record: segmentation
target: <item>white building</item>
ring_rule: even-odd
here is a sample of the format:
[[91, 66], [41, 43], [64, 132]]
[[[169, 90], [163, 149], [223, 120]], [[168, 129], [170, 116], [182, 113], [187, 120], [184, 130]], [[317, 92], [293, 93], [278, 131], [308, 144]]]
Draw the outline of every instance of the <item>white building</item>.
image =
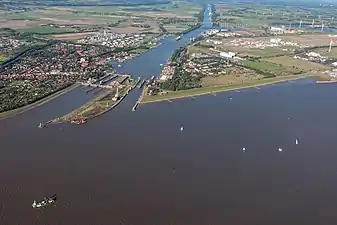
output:
[[270, 27], [270, 31], [278, 33], [282, 33], [286, 30], [284, 28], [276, 27]]
[[235, 55], [235, 53], [231, 52], [220, 52], [220, 56], [226, 58], [233, 58]]

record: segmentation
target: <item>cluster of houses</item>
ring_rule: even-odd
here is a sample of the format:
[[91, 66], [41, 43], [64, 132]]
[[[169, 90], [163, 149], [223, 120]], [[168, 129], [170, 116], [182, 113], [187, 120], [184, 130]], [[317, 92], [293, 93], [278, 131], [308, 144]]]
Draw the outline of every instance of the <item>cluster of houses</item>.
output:
[[321, 54], [314, 52], [311, 51], [300, 55], [296, 55], [292, 58], [308, 61], [319, 63], [326, 64], [330, 64], [335, 67], [337, 67], [337, 61], [334, 61], [334, 59], [324, 56], [321, 55]]
[[24, 44], [23, 41], [13, 38], [9, 36], [0, 36], [0, 52], [3, 53], [11, 52], [16, 49], [20, 47], [20, 46]]
[[0, 109], [4, 109], [9, 110], [27, 104], [35, 99], [39, 98], [61, 88], [81, 80], [85, 80], [91, 77], [100, 77], [109, 72], [113, 71], [112, 66], [98, 66], [98, 62], [104, 59], [102, 55], [106, 52], [105, 48], [98, 46], [92, 46], [67, 43], [56, 43], [41, 49], [37, 49], [30, 53], [22, 56], [19, 61], [5, 66], [0, 72], [0, 81], [3, 86], [3, 91], [0, 95]]
[[215, 76], [223, 74], [227, 73], [226, 72], [225, 68], [232, 67], [232, 64], [228, 63], [228, 59], [227, 56], [231, 57], [235, 55], [235, 54], [231, 56], [227, 55], [226, 56], [222, 56], [219, 54], [213, 54], [193, 53], [195, 54], [191, 54], [191, 56], [184, 65], [184, 67], [185, 71], [203, 76]]
[[[246, 48], [255, 48], [264, 49], [267, 47], [280, 47], [284, 46], [291, 47], [299, 47], [304, 48], [309, 46], [303, 45], [299, 45], [298, 43], [289, 41], [282, 40], [281, 38], [272, 38], [268, 40], [262, 39], [243, 39], [239, 38], [231, 41], [230, 42], [232, 45]], [[288, 49], [283, 49], [286, 50]]]
[[164, 67], [162, 71], [160, 76], [159, 81], [163, 82], [169, 79], [171, 79], [175, 71], [175, 67], [170, 65], [168, 65]]
[[105, 46], [113, 48], [120, 48], [131, 47], [136, 45], [142, 42], [147, 38], [147, 34], [120, 34], [109, 32], [103, 31], [105, 32], [100, 32], [95, 34], [95, 35], [84, 38], [85, 39], [78, 40], [78, 43], [91, 44], [96, 44]]

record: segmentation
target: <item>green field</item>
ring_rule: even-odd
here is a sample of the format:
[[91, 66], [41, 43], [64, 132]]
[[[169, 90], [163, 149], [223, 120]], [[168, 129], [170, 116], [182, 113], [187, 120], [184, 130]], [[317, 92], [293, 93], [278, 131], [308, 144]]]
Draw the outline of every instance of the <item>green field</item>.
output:
[[243, 63], [243, 65], [251, 68], [266, 72], [270, 72], [279, 71], [284, 69], [284, 67], [280, 65], [277, 65], [277, 64], [265, 61], [255, 60], [256, 61], [249, 60], [245, 60]]
[[335, 11], [333, 7], [322, 7], [318, 4], [314, 7], [304, 7], [292, 6], [288, 4], [284, 5], [276, 4], [278, 5], [266, 4], [254, 4], [247, 2], [239, 1], [231, 3], [216, 3], [216, 9], [217, 17], [215, 22], [222, 24], [244, 24], [249, 25], [252, 27], [258, 27], [264, 25], [276, 24], [280, 25], [284, 25], [288, 26], [290, 23], [295, 24], [294, 26], [298, 27], [299, 20], [303, 20], [303, 24], [311, 24], [313, 19], [317, 20], [318, 25], [322, 20], [325, 24], [329, 23], [335, 25], [337, 24], [335, 21], [331, 21], [331, 17], [335, 17]]
[[56, 33], [60, 34], [65, 33], [72, 32], [76, 31], [74, 29], [66, 28], [59, 28], [43, 26], [44, 27], [34, 27], [30, 28], [18, 29], [19, 32], [34, 33], [45, 34]]
[[0, 53], [0, 63], [1, 63], [9, 59], [11, 57], [9, 55], [4, 53]]
[[172, 99], [176, 99], [190, 97], [194, 96], [203, 95], [219, 92], [230, 91], [234, 90], [247, 88], [260, 86], [265, 85], [282, 82], [292, 80], [303, 78], [308, 76], [302, 76], [298, 75], [296, 76], [287, 76], [257, 80], [249, 82], [246, 82], [242, 84], [236, 84], [217, 86], [212, 87], [198, 88], [186, 90], [176, 91], [169, 91], [168, 94], [151, 96], [145, 95], [141, 103], [147, 103], [163, 101]]
[[294, 58], [289, 56], [282, 56], [278, 57], [275, 57], [266, 59], [264, 60], [272, 63], [276, 63], [281, 65], [285, 67], [296, 68], [299, 70], [301, 70], [304, 72], [312, 70], [320, 71], [323, 70], [331, 69], [330, 67], [320, 64], [303, 60]]

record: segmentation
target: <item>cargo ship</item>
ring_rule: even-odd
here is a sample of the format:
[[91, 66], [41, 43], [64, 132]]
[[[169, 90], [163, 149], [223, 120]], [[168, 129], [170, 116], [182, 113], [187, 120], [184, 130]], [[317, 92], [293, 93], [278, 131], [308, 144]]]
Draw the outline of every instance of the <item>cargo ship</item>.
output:
[[71, 121], [72, 124], [81, 125], [86, 123], [87, 121], [87, 119], [83, 119], [85, 118], [81, 119], [75, 119]]
[[55, 203], [57, 198], [55, 194], [51, 197], [45, 197], [43, 200], [39, 201], [34, 200], [32, 204], [32, 207], [35, 208], [39, 208], [47, 206], [53, 203]]

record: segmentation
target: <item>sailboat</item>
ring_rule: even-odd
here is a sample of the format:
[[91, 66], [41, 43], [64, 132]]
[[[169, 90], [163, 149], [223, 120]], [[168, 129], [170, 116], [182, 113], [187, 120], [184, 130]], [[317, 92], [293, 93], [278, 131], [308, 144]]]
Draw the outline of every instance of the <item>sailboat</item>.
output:
[[295, 144], [298, 145], [299, 143], [299, 142], [297, 138], [296, 137]]

